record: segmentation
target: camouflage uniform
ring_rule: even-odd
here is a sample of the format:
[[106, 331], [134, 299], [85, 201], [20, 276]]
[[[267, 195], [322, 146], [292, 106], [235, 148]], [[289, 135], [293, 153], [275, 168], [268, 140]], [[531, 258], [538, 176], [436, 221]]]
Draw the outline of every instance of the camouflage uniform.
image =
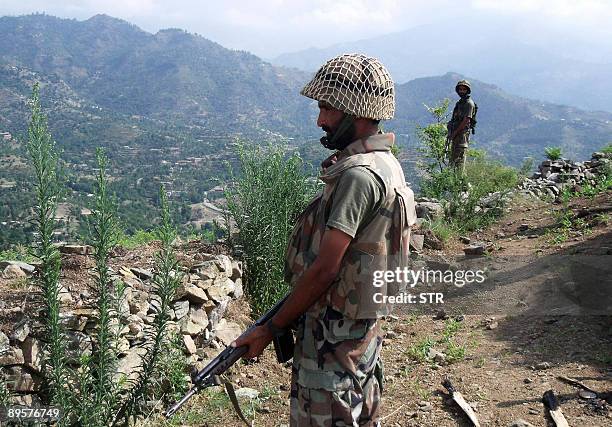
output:
[[[471, 129], [468, 123], [468, 125], [463, 131], [456, 135], [452, 142], [450, 157], [450, 164], [454, 167], [464, 172], [465, 168], [466, 154], [469, 143], [470, 131]], [[453, 111], [451, 120], [448, 124], [449, 135], [454, 129], [458, 127], [465, 117], [473, 118], [475, 113], [475, 104], [468, 93], [466, 96], [461, 98], [455, 105]], [[470, 89], [469, 83], [466, 81], [460, 81], [457, 86], [462, 85], [468, 87]]]
[[333, 202], [334, 188], [342, 174], [353, 167], [365, 167], [383, 183], [384, 195], [377, 213], [355, 236], [349, 245], [337, 277], [328, 290], [299, 320], [293, 363], [291, 394], [291, 426], [378, 426], [380, 397], [382, 390], [382, 362], [380, 356], [382, 341], [379, 318], [391, 311], [390, 305], [373, 302], [373, 294], [377, 292], [390, 295], [401, 291], [400, 284], [390, 283], [379, 288], [372, 287], [372, 275], [373, 270], [393, 270], [407, 264], [410, 227], [417, 219], [412, 191], [406, 186], [402, 169], [390, 150], [395, 138], [392, 134], [382, 134], [355, 141], [339, 153], [337, 162], [325, 170], [321, 178], [326, 184], [322, 194], [316, 197], [301, 215], [292, 233], [286, 259], [286, 280], [294, 285], [316, 258], [327, 221], [326, 217]]

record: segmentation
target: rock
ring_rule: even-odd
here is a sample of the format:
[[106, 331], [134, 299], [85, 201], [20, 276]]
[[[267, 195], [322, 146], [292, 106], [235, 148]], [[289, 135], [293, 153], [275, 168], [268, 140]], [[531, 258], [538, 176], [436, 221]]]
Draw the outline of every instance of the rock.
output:
[[190, 272], [197, 274], [200, 278], [206, 280], [211, 279], [215, 279], [219, 273], [219, 269], [214, 261], [210, 260], [211, 261], [205, 261], [196, 265], [191, 268]]
[[190, 355], [198, 353], [197, 352], [197, 348], [194, 341], [190, 335], [183, 335], [183, 342], [185, 346], [186, 354]]
[[463, 249], [465, 255], [476, 256], [482, 255], [485, 253], [486, 249], [486, 245], [483, 243], [475, 243]]
[[216, 326], [215, 331], [216, 336], [221, 342], [227, 346], [233, 342], [237, 337], [241, 335], [242, 331], [240, 326], [234, 322], [229, 322], [225, 319], [221, 319]]
[[410, 237], [410, 247], [416, 251], [417, 252], [418, 252], [422, 251], [424, 243], [425, 236], [420, 234], [416, 234], [412, 233]]
[[540, 414], [540, 411], [538, 409], [534, 408], [530, 408], [528, 411], [528, 413], [532, 415], [536, 415]]
[[537, 364], [536, 363], [535, 368], [537, 370], [545, 370], [551, 368], [552, 366], [550, 362], [541, 362]]
[[10, 391], [22, 393], [29, 393], [36, 392], [39, 390], [41, 382], [38, 376], [29, 372], [22, 366], [13, 366], [4, 369], [6, 376], [6, 382]]
[[498, 323], [497, 321], [493, 321], [487, 325], [486, 328], [488, 330], [494, 330], [498, 328]]
[[66, 348], [67, 352], [67, 356], [74, 361], [77, 362], [80, 360], [81, 356], [88, 356], [92, 354], [92, 343], [91, 338], [87, 335], [81, 332], [77, 331], [67, 331], [66, 334], [67, 340], [67, 344]]
[[434, 202], [421, 202], [417, 204], [416, 209], [417, 217], [432, 220], [440, 218], [444, 215], [444, 209], [442, 204]]
[[67, 312], [63, 313], [60, 313], [60, 322], [64, 327], [66, 329], [70, 330], [83, 331], [87, 323], [87, 318], [82, 316], [77, 315], [72, 312]]
[[9, 347], [0, 353], [0, 366], [15, 365], [24, 364], [23, 351], [19, 348], [13, 347]]
[[223, 317], [229, 303], [229, 299], [225, 299], [211, 310], [208, 313], [208, 317], [210, 322], [209, 327], [210, 330], [214, 330], [217, 324]]
[[61, 253], [67, 254], [86, 255], [93, 254], [93, 247], [89, 245], [63, 245], [58, 248]]
[[597, 394], [593, 392], [585, 390], [581, 390], [578, 392], [578, 396], [583, 399], [589, 400], [591, 399], [595, 399], [597, 396]]
[[7, 335], [0, 331], [0, 354], [1, 354], [10, 347], [10, 341]]
[[528, 377], [526, 378], [522, 381], [526, 384], [528, 384], [533, 383], [533, 379], [532, 379]]
[[135, 336], [140, 334], [144, 329], [144, 323], [141, 317], [138, 316], [134, 314], [133, 314], [127, 317], [128, 326], [127, 324], [130, 334], [131, 334]]
[[130, 270], [136, 277], [142, 280], [148, 280], [152, 278], [153, 274], [150, 270], [138, 268], [131, 267]]
[[142, 356], [146, 353], [146, 349], [142, 347], [134, 347], [127, 351], [126, 355], [118, 360], [117, 373], [118, 376], [123, 376], [129, 381], [124, 381], [123, 384], [124, 388], [128, 388], [131, 386], [130, 382], [137, 379], [139, 373], [142, 369]]
[[120, 337], [117, 342], [117, 348], [116, 346], [117, 353], [119, 356], [127, 354], [130, 348], [130, 344], [128, 339], [124, 337]]
[[204, 307], [200, 305], [194, 305], [190, 310], [188, 315], [183, 319], [184, 321], [181, 326], [181, 334], [197, 335], [201, 333], [205, 330], [209, 323], [207, 314]]
[[229, 257], [226, 255], [221, 254], [216, 257], [216, 262], [221, 272], [225, 272], [228, 277], [232, 274], [233, 269], [232, 267], [232, 263]]
[[176, 294], [177, 298], [185, 299], [193, 303], [200, 304], [207, 301], [209, 299], [207, 295], [206, 291], [201, 288], [190, 283], [186, 284], [182, 283], [178, 288]]
[[436, 250], [442, 250], [443, 248], [443, 244], [441, 240], [430, 230], [425, 230], [424, 239], [424, 247], [425, 247]]
[[231, 279], [222, 276], [215, 280], [213, 285], [207, 291], [208, 296], [213, 300], [218, 303], [228, 299], [229, 295], [233, 293], [235, 286]]
[[62, 286], [60, 286], [59, 291], [59, 299], [60, 303], [64, 305], [71, 304], [75, 301], [74, 300], [70, 292], [66, 287]]
[[428, 359], [435, 361], [437, 363], [442, 364], [446, 362], [446, 355], [432, 348], [430, 348], [427, 355]]
[[129, 313], [134, 314], [141, 312], [147, 313], [149, 309], [148, 294], [145, 292], [132, 289], [132, 290], [128, 299], [127, 297], [129, 309]]
[[510, 424], [509, 427], [534, 427], [532, 424], [522, 419], [517, 419]]
[[179, 300], [181, 301], [176, 301], [173, 306], [173, 310], [174, 310], [176, 316], [176, 320], [180, 320], [184, 318], [189, 312], [189, 301], [183, 300]]
[[232, 260], [232, 272], [230, 278], [231, 280], [235, 281], [238, 279], [242, 277], [243, 270], [242, 263], [234, 260], [233, 262]]
[[419, 410], [425, 412], [429, 412], [433, 410], [433, 406], [429, 403], [426, 404], [421, 406], [420, 404], [419, 406]]
[[30, 332], [29, 320], [28, 318], [24, 318], [18, 322], [14, 327], [13, 332], [11, 336], [12, 339], [17, 341], [22, 342], [26, 339]]
[[7, 269], [5, 268], [11, 265], [14, 265], [18, 267], [24, 272], [28, 275], [29, 275], [33, 274], [36, 268], [35, 266], [24, 262], [19, 261], [15, 261], [5, 260], [4, 261], [0, 261], [0, 269]]
[[237, 278], [234, 283], [234, 290], [232, 294], [233, 298], [237, 299], [242, 297], [244, 293], [243, 288], [242, 280], [241, 278]]
[[253, 399], [257, 399], [259, 395], [258, 391], [254, 389], [246, 387], [243, 387], [236, 390], [235, 391], [236, 396], [239, 398], [243, 398], [253, 400]]
[[23, 354], [24, 364], [33, 369], [39, 372], [41, 368], [42, 356], [41, 349], [42, 347], [40, 342], [38, 339], [31, 337], [27, 337], [22, 344], [21, 348]]
[[5, 267], [3, 273], [2, 272], [2, 277], [6, 279], [14, 279], [27, 278], [27, 274], [18, 266], [13, 264]]

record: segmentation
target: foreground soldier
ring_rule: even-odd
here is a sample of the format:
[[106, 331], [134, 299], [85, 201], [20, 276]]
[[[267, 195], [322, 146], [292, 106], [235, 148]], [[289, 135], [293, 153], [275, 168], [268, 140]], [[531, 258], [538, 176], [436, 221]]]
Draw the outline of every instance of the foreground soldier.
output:
[[454, 107], [451, 120], [448, 124], [448, 137], [451, 142], [450, 165], [464, 174], [465, 168], [466, 153], [469, 143], [469, 137], [472, 126], [472, 121], [475, 120], [476, 108], [474, 101], [471, 98], [471, 88], [470, 83], [466, 80], [461, 80], [456, 85], [455, 90], [460, 97]]
[[327, 133], [320, 143], [336, 152], [323, 162], [321, 180], [326, 184], [323, 192], [313, 200], [299, 218], [291, 237], [286, 260], [286, 279], [294, 288], [283, 306], [270, 322], [234, 342], [234, 346], [249, 345], [248, 358], [258, 356], [274, 337], [293, 324], [298, 326], [293, 362], [291, 393], [291, 426], [379, 426], [379, 408], [383, 377], [380, 356], [382, 336], [379, 318], [389, 313], [391, 308], [388, 304], [376, 303], [375, 293], [390, 295], [398, 292], [398, 284], [390, 283], [377, 288], [372, 285], [372, 270], [392, 270], [406, 264], [410, 227], [416, 220], [413, 193], [406, 185], [402, 168], [390, 151], [395, 135], [379, 133], [378, 121], [393, 118], [395, 106], [393, 81], [379, 60], [356, 54], [338, 56], [324, 64], [302, 91], [303, 95], [318, 101], [319, 113], [317, 124]]

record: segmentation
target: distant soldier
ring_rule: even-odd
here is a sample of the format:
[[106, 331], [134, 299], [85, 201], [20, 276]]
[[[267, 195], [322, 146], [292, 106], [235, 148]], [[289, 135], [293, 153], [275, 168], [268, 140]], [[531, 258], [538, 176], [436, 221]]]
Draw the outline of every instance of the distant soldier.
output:
[[476, 103], [470, 98], [471, 90], [470, 83], [466, 80], [460, 80], [456, 85], [455, 89], [460, 98], [455, 105], [452, 115], [451, 121], [447, 123], [448, 134], [447, 138], [451, 142], [450, 163], [454, 168], [464, 173], [465, 169], [466, 152], [469, 144], [469, 140], [470, 130], [473, 130], [476, 121], [475, 119], [477, 108]]

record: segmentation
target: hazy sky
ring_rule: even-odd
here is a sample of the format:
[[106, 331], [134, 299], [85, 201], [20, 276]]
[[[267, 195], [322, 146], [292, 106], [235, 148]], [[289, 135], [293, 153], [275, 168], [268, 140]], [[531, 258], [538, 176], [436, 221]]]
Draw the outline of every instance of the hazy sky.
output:
[[61, 17], [83, 19], [102, 13], [127, 20], [150, 32], [165, 28], [174, 27], [197, 33], [230, 48], [247, 50], [268, 59], [282, 53], [313, 47], [323, 47], [343, 41], [352, 41], [403, 30], [422, 24], [441, 23], [441, 30], [448, 29], [451, 33], [454, 25], [460, 26], [468, 17], [474, 22], [488, 22], [492, 19], [510, 20], [526, 30], [525, 37], [545, 40], [547, 34], [571, 33], [588, 45], [591, 41], [595, 45], [612, 39], [612, 0], [382, 0], [378, 1], [364, 0], [225, 0], [219, 1], [191, 0], [0, 0], [0, 15], [17, 15], [42, 12]]

